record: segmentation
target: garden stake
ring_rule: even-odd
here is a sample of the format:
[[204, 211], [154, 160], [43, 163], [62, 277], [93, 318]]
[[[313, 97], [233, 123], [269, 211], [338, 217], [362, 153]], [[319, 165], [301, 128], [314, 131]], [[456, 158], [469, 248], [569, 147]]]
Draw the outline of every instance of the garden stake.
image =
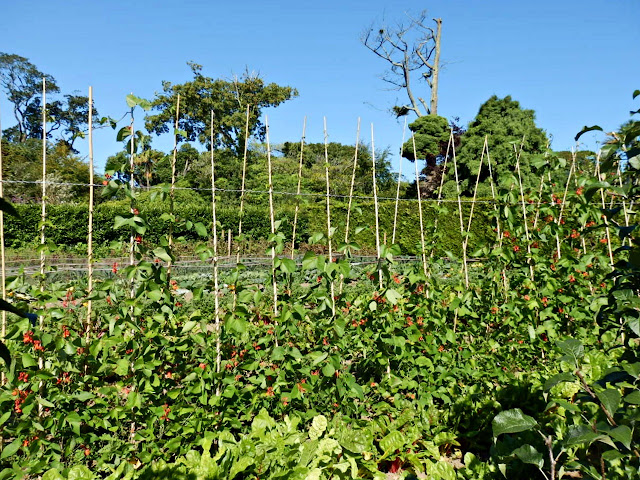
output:
[[[180, 94], [178, 94], [176, 104], [175, 124], [174, 133], [174, 145], [171, 162], [171, 170], [172, 174], [171, 178], [170, 195], [170, 210], [171, 222], [169, 223], [168, 242], [169, 251], [172, 253], [173, 247], [173, 233], [175, 218], [174, 212], [175, 198], [176, 168], [178, 137], [179, 120], [180, 98]], [[170, 255], [167, 266], [167, 281], [170, 282], [172, 270], [172, 261]]]
[[295, 208], [292, 234], [291, 255], [291, 259], [294, 259], [295, 248], [296, 232], [299, 210], [300, 203], [301, 183], [302, 172], [303, 162], [303, 152], [305, 139], [306, 129], [306, 115], [303, 120], [303, 124], [302, 135], [300, 145], [300, 157], [299, 161], [297, 182], [296, 197], [296, 204]]
[[[46, 149], [47, 145], [46, 138], [46, 83], [46, 79], [43, 77], [42, 86], [42, 198], [41, 221], [42, 223], [40, 231], [41, 235], [40, 268], [40, 291], [44, 293], [45, 267], [45, 232], [46, 210]], [[41, 371], [44, 367], [44, 361], [42, 352], [38, 353], [38, 366]], [[41, 397], [44, 397], [44, 383], [40, 380], [38, 389]], [[40, 332], [44, 330], [44, 317], [40, 314], [39, 321]], [[38, 416], [41, 417], [43, 412], [43, 405], [38, 402]]]
[[232, 232], [231, 228], [229, 228], [227, 234], [228, 232], [227, 245], [227, 255], [230, 259], [231, 258], [232, 240]]
[[92, 323], [91, 321], [92, 309], [92, 301], [91, 296], [93, 292], [93, 224], [94, 202], [94, 193], [93, 138], [92, 126], [93, 102], [92, 88], [90, 85], [89, 91], [88, 135], [89, 151], [89, 201], [88, 224], [87, 257], [88, 267], [88, 282], [87, 295], [89, 298], [87, 302], [86, 337], [89, 340]]
[[[347, 212], [345, 232], [345, 244], [348, 244], [349, 236], [350, 215], [351, 213], [354, 185], [357, 165], [360, 130], [360, 124], [361, 120], [358, 116], [357, 125], [357, 129], [355, 149], [353, 169], [352, 174], [349, 197]], [[346, 251], [349, 252], [349, 250]]]
[[[4, 220], [4, 212], [0, 209], [0, 265], [1, 273], [2, 299], [6, 302], [6, 277], [5, 254]], [[2, 144], [2, 139], [1, 116], [0, 119], [0, 198], [4, 198], [3, 185], [3, 164], [1, 144]], [[4, 342], [6, 335], [7, 320], [6, 311], [2, 310], [1, 316], [0, 341]], [[4, 385], [6, 381], [4, 369], [0, 375], [0, 385]]]
[[[485, 136], [485, 144], [490, 183], [496, 221], [496, 227], [498, 246], [502, 247], [503, 239], [500, 224], [500, 215], [495, 188], [492, 171], [489, 148], [488, 147], [488, 136]], [[508, 283], [507, 281], [506, 272], [503, 267], [500, 274], [502, 278], [503, 290], [505, 297], [505, 302], [507, 299]]]
[[[451, 129], [450, 135], [447, 146], [442, 172], [439, 189], [438, 190], [437, 204], [436, 213], [434, 221], [432, 246], [430, 254], [430, 258], [433, 258], [435, 250], [436, 235], [437, 231], [439, 213], [442, 202], [442, 190], [444, 182], [445, 175], [447, 170], [447, 165], [450, 149], [452, 144], [454, 140], [453, 136], [453, 132]], [[416, 184], [419, 185], [419, 177], [417, 171], [417, 165], [416, 167]], [[417, 188], [419, 197], [420, 199], [419, 187]], [[415, 155], [415, 147], [414, 149], [414, 157]]]
[[[323, 118], [324, 130], [324, 142], [325, 164], [326, 194], [327, 233], [328, 251], [328, 257], [330, 264], [333, 262], [332, 241], [332, 232], [330, 212], [330, 193], [329, 170], [328, 145], [327, 144], [328, 136], [327, 132], [326, 117]], [[332, 316], [335, 315], [335, 289], [333, 279], [332, 277], [330, 280], [330, 291], [332, 303]]]
[[376, 171], [375, 164], [374, 132], [373, 123], [371, 125], [371, 143], [372, 165], [372, 180], [373, 184], [374, 206], [375, 225], [376, 247], [378, 266], [379, 287], [382, 291], [383, 286], [382, 273], [380, 262], [381, 256], [379, 225], [379, 215], [377, 193]]
[[[559, 215], [557, 220], [557, 224], [560, 225], [562, 224], [564, 208], [572, 175], [575, 169], [575, 155], [572, 155], [573, 159], [572, 160], [564, 191]], [[559, 235], [556, 231], [556, 234], [557, 256], [559, 260], [561, 257], [561, 252]]]
[[[274, 321], [277, 326], [277, 321], [275, 320], [278, 314], [277, 304], [278, 296], [276, 272], [275, 260], [276, 260], [275, 241], [275, 222], [273, 198], [272, 168], [271, 161], [271, 153], [269, 137], [269, 132], [268, 117], [265, 116], [265, 125], [267, 149], [268, 177], [269, 208], [270, 210], [270, 228], [272, 239], [271, 255], [272, 265], [272, 275], [274, 310]], [[278, 339], [276, 335], [275, 340], [276, 346], [278, 346]]]
[[242, 222], [244, 209], [245, 188], [247, 161], [249, 130], [250, 106], [247, 105], [246, 113], [245, 136], [243, 159], [242, 180], [241, 185], [240, 206], [238, 230], [239, 243], [236, 246], [236, 264], [238, 264], [240, 259], [240, 246], [242, 234]]
[[[609, 256], [610, 260], [610, 265], [613, 269], [614, 262], [612, 249], [611, 244], [611, 240], [609, 224], [607, 217], [603, 214], [603, 220], [604, 218], [606, 236]], [[600, 156], [601, 152], [599, 151], [596, 157], [596, 174], [599, 182], [602, 181], [600, 167]], [[606, 208], [605, 197], [603, 188], [600, 189], [602, 209], [604, 210]]]
[[[464, 225], [462, 209], [461, 197], [458, 172], [457, 165], [455, 147], [455, 143], [452, 143], [452, 150], [456, 183], [459, 216], [460, 224], [460, 229], [462, 242], [463, 264], [463, 269], [465, 281], [465, 286], [468, 290], [469, 286], [469, 282], [467, 264], [466, 243], [464, 240]], [[454, 332], [455, 330], [455, 321], [454, 323]]]
[[[221, 369], [221, 330], [219, 310], [219, 295], [218, 272], [218, 252], [217, 229], [216, 202], [216, 197], [215, 178], [213, 130], [214, 118], [214, 112], [211, 110], [211, 124], [210, 128], [211, 148], [210, 156], [211, 170], [212, 213], [213, 254], [214, 292], [215, 325], [216, 337], [216, 374], [220, 373]], [[220, 396], [220, 387], [218, 383], [216, 387], [216, 396]]]
[[472, 199], [469, 216], [467, 227], [466, 234], [463, 239], [464, 243], [464, 249], [466, 252], [468, 245], [468, 240], [470, 232], [474, 210], [475, 205], [477, 196], [477, 191], [483, 163], [485, 154], [485, 149], [487, 138], [485, 135], [485, 143], [481, 155], [480, 164], [478, 168], [478, 172], [474, 189], [473, 199]]
[[[415, 142], [415, 137], [412, 131], [412, 141], [414, 153], [414, 159], [416, 179], [417, 193], [418, 206], [419, 218], [420, 232], [421, 246], [421, 252], [423, 268], [423, 272], [425, 276], [425, 280], [428, 277], [427, 272], [427, 264], [425, 242], [421, 196], [420, 187], [418, 167], [417, 160], [417, 154]], [[429, 289], [426, 289], [428, 297]]]
[[[402, 142], [400, 151], [399, 166], [397, 186], [396, 193], [394, 215], [392, 234], [392, 239], [391, 243], [395, 244], [398, 211], [399, 201], [399, 196], [402, 174], [402, 168], [403, 148], [405, 140], [406, 129], [407, 123], [407, 119], [405, 116], [404, 128], [403, 126]], [[424, 251], [424, 245], [423, 248]]]
[[526, 210], [526, 203], [525, 205], [523, 186], [521, 174], [520, 163], [520, 159], [524, 144], [525, 136], [523, 137], [519, 151], [516, 151], [516, 148], [514, 144], [514, 150], [516, 154], [516, 171], [517, 171], [520, 194], [523, 216], [525, 231], [525, 236], [527, 244], [527, 251], [528, 255], [527, 262], [529, 264], [530, 274], [531, 280], [534, 281], [534, 268], [531, 262], [531, 243]]

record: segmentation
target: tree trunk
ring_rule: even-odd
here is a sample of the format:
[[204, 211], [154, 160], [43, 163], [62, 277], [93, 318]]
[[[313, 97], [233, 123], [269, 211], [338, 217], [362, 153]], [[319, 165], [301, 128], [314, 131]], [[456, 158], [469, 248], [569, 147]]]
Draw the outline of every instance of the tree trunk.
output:
[[437, 24], [437, 32], [435, 40], [435, 55], [432, 73], [431, 98], [430, 99], [430, 115], [437, 115], [438, 91], [438, 78], [439, 72], [440, 52], [441, 38], [442, 20], [439, 18], [434, 20]]

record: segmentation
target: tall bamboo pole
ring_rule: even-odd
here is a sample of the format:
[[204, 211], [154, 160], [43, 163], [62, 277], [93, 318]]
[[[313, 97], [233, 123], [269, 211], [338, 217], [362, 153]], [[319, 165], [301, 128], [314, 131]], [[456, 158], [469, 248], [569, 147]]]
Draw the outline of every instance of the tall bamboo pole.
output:
[[294, 215], [293, 229], [292, 234], [291, 255], [291, 259], [294, 259], [295, 249], [296, 232], [297, 226], [300, 202], [301, 184], [303, 161], [303, 153], [306, 131], [306, 122], [307, 120], [306, 115], [303, 120], [303, 124], [301, 140], [300, 145], [300, 155], [299, 160], [297, 180], [296, 199], [296, 203]]
[[[328, 146], [328, 138], [326, 117], [323, 118], [324, 134], [325, 171], [326, 189], [326, 203], [327, 225], [328, 258], [329, 262], [333, 262], [332, 241], [333, 232], [332, 230], [330, 210], [330, 192], [329, 169]], [[332, 315], [335, 315], [335, 290], [333, 278], [330, 279], [330, 291], [332, 303]]]
[[[130, 182], [129, 182], [131, 198], [130, 203], [130, 213], [133, 215], [135, 211], [134, 198], [135, 183], [134, 180], [134, 171], [135, 163], [134, 165], [135, 148], [134, 135], [135, 137], [134, 128], [134, 106], [131, 109], [130, 136], [130, 160], [129, 164], [130, 170]], [[130, 252], [129, 264], [133, 265], [135, 260], [134, 256], [135, 248], [135, 232], [133, 226], [130, 229]], [[131, 296], [133, 299], [134, 293], [134, 285], [132, 279], [131, 288]]]
[[[217, 231], [216, 196], [215, 177], [214, 150], [214, 113], [212, 109], [211, 113], [210, 132], [210, 145], [211, 181], [212, 205], [212, 214], [213, 254], [214, 294], [215, 327], [216, 335], [216, 373], [220, 373], [221, 369], [221, 326], [219, 310], [219, 285], [218, 281], [219, 265]], [[216, 389], [216, 396], [220, 396], [220, 386], [218, 382]]]
[[[571, 156], [573, 157], [569, 172], [565, 186], [559, 216], [558, 214], [557, 224], [560, 225], [562, 224], [564, 208], [572, 175], [573, 175], [575, 168], [575, 156]], [[561, 250], [559, 234], [556, 231], [556, 235], [557, 257], [559, 260], [561, 257]]]
[[[396, 233], [397, 225], [397, 221], [399, 202], [399, 196], [402, 174], [402, 168], [403, 150], [405, 139], [407, 122], [407, 118], [405, 117], [404, 127], [403, 128], [402, 141], [400, 153], [398, 177], [396, 193], [394, 213], [393, 227], [392, 232], [392, 244], [395, 244]], [[414, 153], [414, 158], [416, 158], [415, 155]]]
[[[610, 264], [612, 268], [614, 263], [611, 241], [610, 229], [608, 219], [605, 214], [603, 217], [605, 225], [605, 228]], [[600, 157], [601, 151], [596, 156], [596, 172], [598, 179], [598, 181], [602, 181], [601, 175], [600, 164]], [[600, 189], [601, 201], [603, 211], [606, 207], [605, 198], [603, 187]]]
[[[242, 228], [244, 208], [246, 177], [247, 161], [248, 152], [249, 130], [250, 108], [248, 104], [246, 110], [245, 134], [245, 138], [243, 156], [243, 163], [241, 187], [240, 206], [238, 230], [238, 237], [242, 237]], [[240, 245], [241, 239], [236, 246], [236, 263], [239, 263], [240, 257]], [[294, 230], [295, 228], [295, 221], [294, 223]]]
[[93, 225], [94, 203], [94, 163], [93, 140], [93, 127], [92, 123], [93, 109], [93, 91], [90, 85], [89, 91], [88, 135], [89, 151], [89, 196], [88, 229], [87, 257], [88, 267], [88, 286], [87, 293], [89, 297], [87, 304], [86, 337], [89, 338], [92, 326], [92, 301], [91, 297], [93, 292]]
[[455, 148], [455, 143], [453, 143], [452, 146], [453, 159], [457, 193], [458, 207], [460, 226], [460, 230], [462, 239], [463, 261], [463, 270], [465, 282], [465, 286], [468, 290], [469, 286], [469, 280], [467, 264], [467, 260], [466, 243], [464, 240], [464, 223], [462, 209], [461, 195], [459, 181]]
[[[467, 250], [468, 244], [468, 240], [470, 232], [474, 211], [477, 195], [478, 186], [485, 154], [485, 149], [483, 145], [483, 149], [481, 155], [480, 164], [478, 170], [474, 191], [472, 202], [471, 204], [469, 217], [466, 231], [466, 235], [464, 238], [465, 246], [465, 250]], [[487, 137], [485, 135], [485, 146]]]
[[[531, 263], [531, 244], [526, 208], [520, 165], [520, 160], [525, 140], [525, 135], [523, 137], [519, 151], [516, 151], [516, 168], [518, 179], [521, 202], [525, 232], [525, 236], [527, 244], [527, 251], [528, 255], [527, 262], [529, 265], [531, 281], [534, 281], [534, 269]], [[516, 148], [514, 144], [514, 151]]]
[[415, 137], [413, 131], [411, 136], [412, 140], [414, 155], [414, 160], [416, 180], [417, 194], [418, 207], [419, 219], [420, 233], [421, 245], [421, 252], [423, 268], [423, 272], [426, 279], [427, 275], [427, 265], [426, 252], [424, 230], [423, 217], [422, 202], [420, 188], [418, 165], [417, 156], [417, 151], [415, 141]]
[[[177, 154], [178, 146], [179, 111], [180, 109], [180, 94], [177, 95], [175, 118], [174, 135], [174, 145], [172, 153], [171, 166], [170, 206], [170, 211], [171, 221], [169, 225], [168, 242], [169, 251], [173, 254], [173, 238], [175, 215], [175, 195], [176, 173]], [[170, 281], [172, 270], [172, 261], [170, 256], [167, 266], [167, 280]]]
[[[269, 136], [269, 130], [268, 117], [265, 116], [266, 144], [267, 142], [268, 184], [269, 203], [270, 215], [270, 226], [271, 236], [274, 237], [276, 232], [275, 229], [275, 221], [273, 197], [272, 167], [271, 158], [271, 152]], [[273, 300], [274, 304], [273, 308], [274, 310], [274, 320], [278, 314], [278, 305], [277, 307], [278, 294], [275, 261], [276, 257], [275, 244], [271, 248], [272, 270]], [[278, 339], [276, 335], [276, 344], [277, 346]], [[271, 242], [275, 242], [274, 238]]]
[[349, 198], [346, 221], [345, 232], [345, 244], [348, 244], [349, 239], [350, 217], [352, 205], [353, 195], [357, 165], [358, 158], [358, 154], [360, 131], [360, 124], [361, 120], [358, 116], [357, 124], [357, 128], [355, 148], [354, 159], [351, 181], [350, 188]]
[[[46, 177], [47, 171], [46, 166], [47, 154], [46, 150], [47, 146], [46, 138], [47, 134], [46, 127], [46, 81], [43, 77], [42, 86], [42, 194], [41, 217], [40, 240], [41, 245], [40, 258], [41, 291], [44, 287], [45, 261], [45, 232], [46, 210]], [[42, 316], [40, 316], [42, 328]]]
[[[496, 229], [499, 248], [502, 247], [502, 243], [503, 241], [501, 229], [499, 208], [497, 202], [497, 197], [491, 164], [490, 153], [488, 145], [488, 136], [485, 136], [485, 146], [489, 173], [490, 185], [496, 221]], [[503, 291], [506, 300], [508, 288], [506, 273], [506, 271], [503, 267], [501, 270], [501, 275], [503, 287]]]
[[[0, 279], [2, 291], [2, 299], [6, 302], [6, 269], [4, 223], [4, 212], [0, 209], [0, 265], [1, 277]], [[2, 141], [2, 135], [1, 114], [0, 117], [0, 198], [4, 198], [3, 183], [4, 182], [3, 175]], [[7, 319], [6, 311], [3, 310], [1, 314], [0, 340], [4, 343], [6, 335]], [[0, 379], [0, 385], [4, 385], [6, 380], [4, 371], [1, 372]]]
[[379, 214], [377, 192], [376, 169], [376, 163], [374, 141], [374, 128], [372, 122], [371, 127], [371, 145], [372, 167], [373, 194], [374, 198], [375, 231], [376, 241], [376, 249], [379, 268], [378, 273], [380, 290], [383, 286], [382, 271], [380, 267], [381, 250], [380, 241]]
[[[447, 167], [448, 159], [451, 147], [454, 141], [453, 132], [451, 129], [446, 151], [444, 163], [442, 167], [442, 171], [436, 204], [438, 208], [438, 213], [435, 217], [434, 221], [432, 246], [430, 254], [430, 258], [433, 258], [435, 251], [435, 239], [437, 231], [439, 215], [439, 208], [442, 203], [442, 191], [444, 183], [445, 175], [447, 171]], [[418, 193], [420, 195], [419, 188], [419, 178], [417, 173], [416, 182]]]

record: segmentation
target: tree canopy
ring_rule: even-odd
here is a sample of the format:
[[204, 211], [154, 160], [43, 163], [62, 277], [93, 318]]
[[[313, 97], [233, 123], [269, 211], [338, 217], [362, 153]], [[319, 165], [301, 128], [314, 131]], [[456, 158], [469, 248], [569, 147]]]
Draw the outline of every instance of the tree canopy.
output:
[[149, 132], [159, 134], [173, 132], [178, 94], [180, 98], [179, 128], [182, 140], [201, 143], [208, 146], [210, 142], [211, 112], [214, 111], [214, 147], [228, 148], [239, 154], [244, 148], [247, 106], [250, 110], [249, 119], [249, 134], [263, 140], [266, 132], [265, 127], [260, 118], [263, 108], [274, 107], [298, 95], [297, 90], [291, 87], [278, 85], [274, 83], [267, 84], [258, 74], [248, 72], [231, 80], [215, 79], [203, 75], [201, 65], [189, 62], [193, 75], [193, 79], [182, 84], [173, 84], [167, 81], [162, 82], [163, 90], [152, 102], [152, 109], [158, 113], [146, 117], [146, 127]]
[[[13, 105], [13, 113], [17, 124], [4, 130], [4, 134], [10, 141], [23, 142], [31, 138], [42, 139], [42, 94], [43, 80], [45, 81], [47, 96], [47, 138], [53, 138], [53, 133], [57, 132], [59, 141], [64, 143], [74, 152], [73, 145], [76, 139], [84, 134], [88, 123], [88, 116], [89, 110], [88, 97], [75, 94], [65, 94], [62, 100], [55, 98], [60, 91], [54, 77], [41, 71], [26, 58], [17, 55], [0, 52], [0, 86], [5, 93], [9, 102]], [[98, 122], [98, 112], [94, 109], [94, 121]]]
[[[540, 181], [532, 162], [543, 155], [547, 149], [549, 141], [545, 132], [535, 125], [535, 111], [521, 108], [520, 104], [509, 96], [501, 99], [494, 95], [481, 106], [477, 115], [461, 138], [461, 144], [456, 157], [459, 171], [460, 187], [462, 195], [472, 196], [481, 159], [485, 137], [487, 137], [493, 180], [498, 187], [508, 188], [512, 185], [516, 171], [516, 151], [521, 151], [520, 158], [521, 177], [525, 185], [532, 185]], [[478, 190], [478, 197], [491, 197], [489, 173], [485, 155]], [[456, 196], [456, 186], [452, 166], [450, 163], [447, 174], [447, 180], [443, 188], [443, 195]]]

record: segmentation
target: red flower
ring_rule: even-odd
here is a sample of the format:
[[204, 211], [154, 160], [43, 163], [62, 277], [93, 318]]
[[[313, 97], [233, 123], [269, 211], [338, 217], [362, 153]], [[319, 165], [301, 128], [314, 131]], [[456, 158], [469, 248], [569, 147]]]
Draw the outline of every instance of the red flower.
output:
[[516, 252], [517, 252], [521, 249], [520, 248], [518, 245], [514, 245], [513, 247], [513, 251]]
[[203, 370], [205, 370], [207, 366], [205, 363], [200, 363], [199, 365], [199, 369], [200, 368]]
[[[119, 263], [115, 262], [112, 267], [112, 271], [114, 274], [118, 272], [118, 264]], [[107, 297], [108, 301], [110, 300], [109, 297]]]

